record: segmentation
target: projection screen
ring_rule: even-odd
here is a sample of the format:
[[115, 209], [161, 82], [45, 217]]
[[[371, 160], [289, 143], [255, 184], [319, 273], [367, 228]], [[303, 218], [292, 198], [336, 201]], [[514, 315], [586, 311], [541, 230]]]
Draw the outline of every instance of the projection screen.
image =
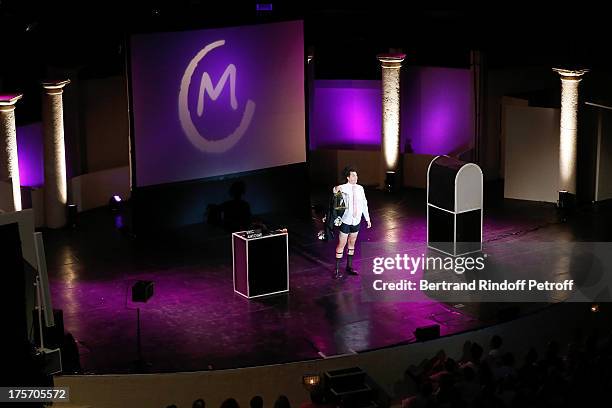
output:
[[136, 186], [147, 186], [209, 177], [306, 162], [305, 125], [303, 21], [292, 21], [259, 25], [181, 32], [173, 32], [133, 35], [130, 40], [130, 76], [134, 161]]

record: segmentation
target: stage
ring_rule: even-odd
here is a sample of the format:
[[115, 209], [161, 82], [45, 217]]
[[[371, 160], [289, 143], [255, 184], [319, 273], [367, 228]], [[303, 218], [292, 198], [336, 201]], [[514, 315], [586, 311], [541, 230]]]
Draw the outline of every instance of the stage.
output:
[[[63, 310], [65, 329], [76, 338], [84, 373], [128, 373], [136, 371], [133, 362], [137, 357], [137, 307], [140, 307], [143, 358], [150, 364], [149, 372], [171, 372], [235, 368], [325, 358], [415, 342], [414, 330], [419, 327], [439, 324], [441, 337], [498, 324], [515, 305], [510, 303], [371, 302], [362, 299], [361, 277], [349, 276], [339, 280], [332, 280], [335, 243], [317, 240], [320, 223], [313, 219], [291, 219], [269, 214], [261, 217], [269, 226], [285, 226], [289, 232], [290, 292], [285, 295], [249, 300], [233, 292], [230, 234], [219, 228], [202, 223], [155, 235], [133, 237], [122, 226], [128, 223], [129, 214], [102, 208], [80, 214], [76, 230], [45, 230], [46, 253], [54, 308]], [[564, 223], [552, 204], [502, 199], [500, 185], [485, 185], [484, 243], [527, 241], [608, 241], [611, 234], [605, 227], [612, 215], [609, 206], [583, 208]], [[359, 271], [361, 264], [359, 242], [424, 242], [426, 238], [425, 191], [413, 189], [394, 195], [366, 189], [373, 227], [369, 230], [362, 226], [355, 258], [355, 266]], [[155, 295], [145, 304], [131, 302], [131, 287], [138, 280], [154, 281]], [[536, 312], [548, 305], [541, 303], [525, 303], [513, 309], [522, 315]], [[311, 203], [325, 205], [327, 192], [320, 190], [311, 193]], [[549, 274], [558, 274], [553, 265]]]

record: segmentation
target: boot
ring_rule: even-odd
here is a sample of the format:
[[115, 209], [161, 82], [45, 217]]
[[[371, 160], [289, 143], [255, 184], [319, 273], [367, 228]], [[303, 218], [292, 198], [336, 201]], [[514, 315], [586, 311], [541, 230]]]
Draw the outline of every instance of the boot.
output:
[[348, 254], [347, 259], [346, 271], [348, 275], [358, 275], [358, 272], [353, 269], [352, 266], [352, 262], [353, 254]]
[[333, 279], [338, 279], [342, 278], [342, 274], [340, 271], [339, 265], [340, 265], [341, 258], [336, 258], [335, 269], [333, 276]]

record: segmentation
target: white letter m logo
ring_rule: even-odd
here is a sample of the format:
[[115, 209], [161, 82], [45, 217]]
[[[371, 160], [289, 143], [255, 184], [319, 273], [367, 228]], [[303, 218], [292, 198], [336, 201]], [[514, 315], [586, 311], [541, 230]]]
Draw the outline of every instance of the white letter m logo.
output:
[[[192, 77], [198, 65], [210, 51], [225, 44], [223, 39], [209, 44], [199, 51], [188, 65], [184, 73], [180, 85], [178, 103], [179, 120], [187, 137], [194, 146], [202, 151], [210, 153], [222, 153], [232, 148], [242, 137], [248, 128], [253, 117], [256, 105], [251, 99], [247, 100], [240, 123], [230, 134], [222, 138], [208, 138], [197, 129], [191, 117], [188, 95]], [[236, 65], [229, 63], [215, 87], [207, 71], [202, 74], [198, 95], [196, 111], [198, 117], [202, 117], [204, 110], [204, 103], [205, 93], [209, 95], [211, 101], [216, 101], [220, 95], [228, 79], [230, 88], [230, 103], [233, 110], [239, 108], [236, 96]]]
[[236, 110], [238, 106], [235, 93], [236, 73], [236, 68], [234, 64], [229, 64], [223, 73], [216, 87], [212, 85], [212, 81], [207, 71], [203, 73], [199, 90], [197, 109], [197, 115], [201, 117], [203, 113], [204, 105], [204, 94], [207, 93], [210, 97], [212, 101], [216, 101], [223, 89], [229, 76], [230, 84], [230, 90], [231, 106], [233, 110]]

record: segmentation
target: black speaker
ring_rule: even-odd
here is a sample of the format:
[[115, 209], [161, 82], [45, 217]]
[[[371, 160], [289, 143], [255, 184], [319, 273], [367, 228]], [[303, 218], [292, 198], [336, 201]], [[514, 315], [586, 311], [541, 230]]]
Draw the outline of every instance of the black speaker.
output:
[[419, 341], [425, 341], [435, 339], [440, 337], [440, 327], [437, 323], [432, 325], [420, 327], [415, 330], [414, 334], [418, 342]]
[[154, 283], [151, 281], [146, 281], [140, 280], [135, 283], [132, 288], [132, 302], [146, 302], [153, 296], [154, 292]]
[[62, 360], [61, 353], [60, 349], [48, 349], [46, 348], [40, 352], [43, 354], [43, 362], [44, 360], [42, 371], [47, 375], [51, 375], [63, 372], [62, 371]]

